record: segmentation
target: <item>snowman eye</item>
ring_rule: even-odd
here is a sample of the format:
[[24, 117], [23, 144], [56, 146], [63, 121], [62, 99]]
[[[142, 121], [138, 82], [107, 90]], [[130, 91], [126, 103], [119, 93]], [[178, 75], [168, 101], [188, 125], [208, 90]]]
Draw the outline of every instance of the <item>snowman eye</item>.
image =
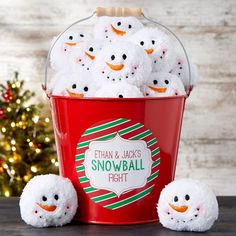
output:
[[82, 34], [80, 34], [80, 37], [84, 37], [84, 35]]
[[132, 27], [132, 25], [128, 25], [128, 28], [131, 29]]
[[126, 54], [123, 54], [122, 57], [124, 60], [127, 58]]
[[74, 90], [76, 88], [76, 84], [73, 84], [72, 87]]
[[122, 96], [120, 93], [119, 98], [123, 98], [123, 94]]
[[158, 82], [157, 80], [153, 80], [153, 84], [155, 85], [159, 83]]
[[185, 199], [188, 201], [190, 198], [191, 197], [187, 194], [186, 196], [185, 194]]
[[84, 91], [87, 92], [88, 91], [88, 87], [86, 87], [88, 86], [84, 87]]
[[174, 202], [177, 202], [178, 201], [178, 197], [176, 195], [174, 198]]
[[143, 40], [142, 42], [141, 40], [140, 45], [143, 46], [144, 44]]
[[91, 48], [90, 46], [89, 51], [93, 52], [93, 50], [94, 50], [92, 46]]
[[69, 36], [69, 39], [72, 40], [73, 40], [73, 36]]
[[166, 83], [164, 84], [169, 84], [169, 81], [167, 80], [163, 81]]
[[152, 40], [152, 44], [154, 45], [155, 44], [155, 40]]
[[42, 195], [42, 200], [45, 201], [47, 201], [47, 197], [43, 196]]
[[118, 22], [117, 25], [120, 26], [121, 24], [121, 22]]
[[115, 55], [112, 55], [111, 58], [111, 60], [114, 60], [115, 59]]
[[58, 194], [55, 194], [54, 197], [55, 200], [58, 200], [59, 198]]

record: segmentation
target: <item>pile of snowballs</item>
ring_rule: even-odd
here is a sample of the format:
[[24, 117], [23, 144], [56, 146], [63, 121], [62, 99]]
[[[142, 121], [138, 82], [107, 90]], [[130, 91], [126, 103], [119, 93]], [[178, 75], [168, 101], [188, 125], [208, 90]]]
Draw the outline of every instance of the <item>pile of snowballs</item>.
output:
[[[94, 35], [84, 32], [68, 31], [61, 36], [56, 42], [51, 52], [51, 66], [56, 72], [54, 76], [51, 80], [49, 88], [52, 95], [76, 97], [78, 98], [89, 97], [128, 98], [141, 97], [154, 97], [186, 95], [186, 90], [189, 85], [189, 77], [187, 60], [184, 55], [177, 52], [171, 39], [167, 34], [156, 28], [145, 27], [136, 17], [111, 17], [105, 16], [99, 17], [94, 29]], [[195, 85], [198, 79], [196, 67], [191, 62], [191, 67], [192, 85]]]

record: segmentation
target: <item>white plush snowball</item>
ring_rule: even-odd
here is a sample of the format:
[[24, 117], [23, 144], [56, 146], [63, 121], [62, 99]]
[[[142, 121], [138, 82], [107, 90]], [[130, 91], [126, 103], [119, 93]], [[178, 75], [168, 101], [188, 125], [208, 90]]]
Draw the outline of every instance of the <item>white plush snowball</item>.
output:
[[91, 73], [80, 68], [75, 71], [66, 70], [62, 72], [57, 74], [54, 78], [53, 87], [51, 88], [52, 94], [52, 95], [63, 96], [78, 97], [76, 98], [90, 97], [92, 93], [93, 94], [95, 89], [96, 89], [94, 81], [92, 78]]
[[198, 82], [200, 78], [196, 65], [194, 64], [190, 61], [191, 77], [191, 82], [190, 84], [189, 77], [189, 68], [187, 63], [187, 59], [182, 55], [178, 55], [172, 68], [170, 71], [170, 73], [175, 75], [179, 77], [182, 81], [185, 87], [191, 85], [195, 86]]
[[52, 174], [46, 175], [40, 175], [35, 177], [30, 180], [23, 190], [22, 194], [20, 198], [20, 210], [22, 219], [28, 224], [37, 227], [61, 226], [70, 222], [74, 216], [76, 212], [78, 203], [77, 202], [77, 194], [72, 184], [69, 179], [59, 176]]
[[115, 98], [130, 98], [143, 97], [143, 95], [141, 91], [136, 86], [128, 84], [129, 83], [123, 82], [119, 82], [121, 83], [112, 83], [106, 84], [98, 90], [96, 92], [94, 95], [94, 97], [98, 97]]
[[[82, 42], [86, 41], [91, 39], [92, 37], [90, 34], [82, 32], [71, 31], [67, 31], [59, 38], [51, 52], [50, 58], [51, 66], [55, 71], [59, 71], [65, 69], [68, 65], [69, 57], [70, 53], [74, 50], [75, 46]], [[52, 42], [52, 44], [55, 42], [56, 38], [54, 38]]]
[[144, 94], [147, 96], [154, 97], [173, 96], [182, 95], [186, 95], [185, 89], [181, 79], [176, 76], [169, 73], [160, 73], [154, 72], [149, 76], [147, 84], [144, 90]]
[[124, 81], [128, 83], [139, 87], [145, 83], [148, 77], [151, 72], [151, 62], [149, 58], [145, 52], [138, 46], [129, 42], [117, 41], [106, 46], [102, 48], [102, 49], [97, 55], [94, 61], [93, 72], [93, 76], [95, 81], [100, 84], [112, 82], [117, 82]]
[[89, 40], [89, 41], [78, 44], [71, 53], [70, 57], [70, 61], [69, 63], [72, 69], [75, 70], [82, 68], [82, 69], [90, 71], [97, 54], [102, 48], [103, 44], [103, 42], [98, 40]]
[[176, 59], [176, 55], [175, 51], [174, 46], [169, 36], [162, 31], [159, 30], [155, 28], [144, 28], [133, 34], [128, 40], [140, 46], [148, 55], [151, 59], [152, 63], [152, 71], [155, 72], [169, 72], [173, 65]]
[[124, 39], [133, 34], [143, 27], [142, 23], [136, 18], [134, 17], [116, 17], [102, 16], [104, 17], [99, 17], [97, 22], [94, 28], [94, 35], [95, 39], [104, 40], [108, 42], [111, 42], [115, 40]]
[[191, 179], [181, 179], [172, 182], [165, 187], [162, 191], [159, 199], [158, 206], [158, 212], [160, 223], [165, 227], [173, 230], [182, 231], [205, 231], [210, 229], [218, 217], [218, 205], [217, 200], [214, 194], [210, 188], [205, 184], [197, 180]]

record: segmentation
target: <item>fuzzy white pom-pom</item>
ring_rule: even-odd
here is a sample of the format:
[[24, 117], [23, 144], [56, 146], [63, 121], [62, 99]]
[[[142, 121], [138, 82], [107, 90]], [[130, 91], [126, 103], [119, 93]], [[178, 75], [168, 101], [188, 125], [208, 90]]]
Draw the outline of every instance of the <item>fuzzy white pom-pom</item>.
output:
[[73, 71], [67, 70], [57, 73], [53, 79], [50, 87], [52, 92], [52, 95], [63, 96], [77, 97], [78, 98], [89, 97], [93, 94], [96, 87], [93, 79], [91, 73], [80, 68], [76, 69], [78, 70]]
[[82, 69], [90, 71], [97, 54], [102, 48], [104, 44], [102, 41], [96, 40], [90, 40], [85, 42], [84, 42], [77, 45], [71, 53], [69, 57], [70, 57], [69, 63], [72, 70]]
[[94, 35], [95, 39], [104, 40], [108, 42], [111, 42], [115, 40], [124, 39], [133, 34], [142, 28], [144, 28], [142, 24], [137, 18], [133, 17], [116, 17], [102, 16], [104, 17], [99, 17], [99, 18], [94, 28]]
[[113, 83], [105, 84], [104, 86], [97, 90], [95, 94], [94, 93], [94, 97], [98, 97], [115, 98], [128, 98], [143, 97], [143, 95], [141, 91], [136, 86], [128, 84], [124, 82], [119, 82], [121, 83]]
[[[57, 41], [52, 49], [50, 57], [51, 67], [56, 71], [64, 70], [68, 65], [69, 63], [69, 57], [70, 53], [74, 50], [76, 45], [80, 44], [80, 43], [91, 39], [92, 37], [90, 34], [81, 32], [79, 33], [75, 31], [68, 31], [63, 34]], [[55, 42], [56, 38], [54, 38], [52, 42], [52, 44]]]
[[181, 79], [176, 76], [169, 73], [161, 73], [153, 72], [149, 77], [146, 85], [144, 88], [144, 94], [147, 96], [154, 97], [173, 96], [182, 95], [186, 95], [185, 89]]
[[182, 55], [178, 55], [176, 58], [175, 62], [170, 71], [170, 73], [175, 75], [179, 77], [182, 81], [185, 87], [189, 86], [190, 85], [195, 86], [198, 82], [200, 78], [196, 65], [194, 64], [190, 61], [189, 64], [190, 62], [191, 82], [189, 79], [189, 67], [187, 61], [187, 59]]
[[20, 210], [22, 219], [28, 224], [37, 227], [61, 226], [70, 222], [74, 216], [76, 212], [78, 204], [77, 194], [70, 180], [61, 176], [51, 174], [46, 175], [42, 175], [36, 176], [29, 181], [25, 187], [20, 198]]
[[169, 36], [162, 31], [159, 30], [155, 28], [144, 28], [133, 34], [130, 38], [129, 36], [129, 41], [130, 41], [140, 46], [148, 55], [151, 59], [152, 63], [152, 71], [155, 72], [169, 72], [173, 65], [176, 59], [176, 55], [175, 51], [174, 46]]
[[106, 46], [98, 53], [94, 61], [93, 70], [93, 75], [94, 79], [97, 83], [102, 84], [112, 82], [118, 82], [122, 81], [139, 87], [143, 85], [146, 81], [148, 77], [151, 72], [151, 62], [149, 58], [145, 52], [138, 46], [129, 42], [117, 41]]
[[181, 179], [172, 182], [165, 187], [162, 191], [159, 199], [158, 206], [158, 212], [160, 223], [165, 227], [173, 230], [182, 231], [205, 231], [210, 229], [218, 217], [218, 205], [217, 200], [214, 194], [210, 188], [205, 184], [197, 180], [189, 179]]

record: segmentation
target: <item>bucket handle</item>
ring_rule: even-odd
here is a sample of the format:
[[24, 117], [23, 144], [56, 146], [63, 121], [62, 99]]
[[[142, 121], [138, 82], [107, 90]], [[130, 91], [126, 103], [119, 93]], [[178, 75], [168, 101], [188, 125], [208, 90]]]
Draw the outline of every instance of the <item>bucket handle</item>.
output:
[[166, 30], [171, 34], [172, 34], [177, 41], [178, 41], [182, 48], [184, 52], [185, 57], [187, 61], [188, 66], [189, 80], [189, 86], [187, 89], [187, 96], [189, 96], [193, 88], [191, 84], [192, 80], [191, 79], [191, 70], [189, 58], [187, 54], [187, 52], [182, 42], [174, 32], [164, 25], [148, 17], [142, 12], [141, 8], [131, 8], [111, 7], [109, 8], [97, 7], [96, 11], [95, 11], [89, 16], [85, 18], [76, 21], [70, 25], [58, 35], [56, 39], [51, 46], [48, 53], [46, 60], [44, 78], [44, 84], [42, 84], [42, 88], [46, 93], [49, 98], [50, 98], [49, 94], [47, 92], [47, 83], [48, 67], [51, 53], [55, 45], [62, 35], [72, 27], [77, 24], [90, 19], [91, 18], [96, 14], [98, 16], [124, 16], [122, 17], [129, 16], [134, 16], [138, 17], [143, 16], [143, 18], [155, 24], [160, 26]]

